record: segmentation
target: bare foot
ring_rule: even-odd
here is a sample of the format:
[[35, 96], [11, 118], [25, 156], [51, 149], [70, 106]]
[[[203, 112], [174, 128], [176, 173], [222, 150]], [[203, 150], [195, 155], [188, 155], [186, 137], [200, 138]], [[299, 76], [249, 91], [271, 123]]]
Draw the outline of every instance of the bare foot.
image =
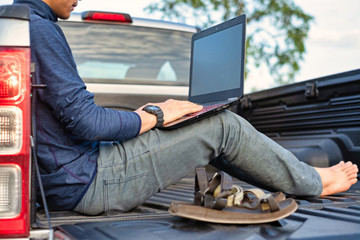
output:
[[346, 162], [341, 161], [340, 163], [331, 167], [327, 168], [319, 168], [315, 167], [315, 169], [319, 174], [322, 180], [323, 188], [323, 192], [322, 190], [321, 196], [329, 195], [341, 192], [348, 190], [351, 186], [357, 182], [357, 175], [358, 169], [357, 165], [350, 162]]

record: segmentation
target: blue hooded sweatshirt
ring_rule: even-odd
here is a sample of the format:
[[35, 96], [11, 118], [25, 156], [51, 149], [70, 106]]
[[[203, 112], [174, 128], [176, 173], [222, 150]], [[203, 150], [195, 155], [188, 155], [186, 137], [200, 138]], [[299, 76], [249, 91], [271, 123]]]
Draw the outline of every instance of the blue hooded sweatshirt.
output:
[[24, 4], [29, 6], [31, 11], [30, 22], [31, 58], [36, 64], [36, 80], [38, 84], [44, 84], [48, 87], [41, 89], [37, 89], [36, 100], [37, 136], [37, 154], [48, 204], [50, 209], [57, 210], [71, 210], [75, 208], [87, 190], [96, 174], [97, 160], [99, 149], [99, 141], [125, 141], [138, 135], [141, 125], [141, 120], [137, 113], [118, 111], [97, 106], [93, 99], [94, 95], [86, 90], [86, 87], [79, 75], [70, 48], [60, 27], [56, 24], [57, 17], [50, 7], [44, 2], [40, 0], [14, 0], [14, 4]]

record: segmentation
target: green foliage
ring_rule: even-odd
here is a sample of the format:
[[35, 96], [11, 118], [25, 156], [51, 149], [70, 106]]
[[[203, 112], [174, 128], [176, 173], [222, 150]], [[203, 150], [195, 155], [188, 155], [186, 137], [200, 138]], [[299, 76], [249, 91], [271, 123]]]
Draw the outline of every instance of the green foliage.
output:
[[265, 62], [276, 83], [281, 84], [292, 82], [296, 73], [300, 70], [299, 62], [303, 59], [303, 55], [306, 51], [304, 42], [308, 35], [311, 21], [313, 17], [303, 12], [302, 9], [294, 4], [293, 0], [187, 0], [163, 0], [159, 2], [151, 4], [145, 9], [151, 12], [159, 11], [163, 13], [163, 18], [172, 20], [176, 19], [182, 22], [187, 23], [189, 19], [195, 20], [194, 24], [201, 28], [206, 28], [218, 22], [226, 20], [244, 13], [247, 15], [247, 29], [246, 72], [249, 73], [249, 66], [259, 67]]

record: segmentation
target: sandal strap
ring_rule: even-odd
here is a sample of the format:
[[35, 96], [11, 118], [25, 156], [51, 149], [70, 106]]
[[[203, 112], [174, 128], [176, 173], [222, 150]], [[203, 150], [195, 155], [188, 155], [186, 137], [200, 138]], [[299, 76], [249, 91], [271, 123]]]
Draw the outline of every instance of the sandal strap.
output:
[[232, 178], [231, 176], [226, 173], [221, 171], [222, 172], [219, 172], [215, 173], [211, 180], [210, 180], [208, 188], [205, 190], [204, 195], [204, 207], [220, 210], [226, 207], [227, 205], [227, 197], [232, 194], [233, 185]]
[[208, 187], [209, 182], [205, 168], [196, 168], [195, 186], [195, 191], [199, 191], [203, 194]]
[[216, 194], [217, 195], [226, 191], [231, 191], [232, 189], [233, 184], [232, 177], [226, 173], [221, 171], [214, 174], [214, 175], [210, 181], [208, 187], [209, 188], [205, 190], [205, 193], [210, 193], [214, 194], [216, 189], [220, 186], [220, 188]]
[[257, 197], [253, 200], [249, 202], [245, 202], [241, 204], [241, 207], [244, 207], [250, 209], [255, 209], [261, 207], [262, 211], [270, 210], [270, 212], [278, 211], [280, 208], [278, 201], [270, 194], [266, 194], [265, 192], [260, 189], [255, 188], [257, 189], [249, 189], [245, 191], [245, 196], [250, 199], [249, 194], [255, 195], [253, 196]]
[[194, 204], [196, 205], [214, 209], [221, 210], [227, 207], [237, 207], [251, 209], [256, 209], [260, 208], [264, 211], [270, 210], [270, 212], [278, 211], [280, 209], [278, 201], [270, 194], [267, 194], [260, 189], [256, 188], [244, 190], [239, 186], [233, 184], [232, 177], [226, 173], [221, 171], [214, 174], [214, 175], [209, 182], [205, 168], [197, 168], [196, 171], [195, 181]]
[[243, 189], [239, 186], [235, 185], [233, 185], [232, 194], [227, 197], [227, 207], [237, 206], [241, 206], [243, 198], [244, 198], [244, 193]]
[[244, 193], [245, 195], [252, 194], [258, 199], [260, 199], [264, 198], [265, 195], [266, 197], [266, 193], [262, 190], [258, 188], [250, 188], [252, 189], [248, 189], [244, 191]]
[[261, 208], [263, 211], [270, 210], [270, 212], [274, 212], [280, 210], [280, 207], [278, 201], [276, 201], [274, 197], [270, 195], [270, 196], [261, 200]]
[[197, 205], [201, 205], [203, 201], [203, 197], [206, 189], [208, 188], [208, 184], [209, 182], [205, 168], [196, 168], [195, 185], [194, 200], [194, 204]]

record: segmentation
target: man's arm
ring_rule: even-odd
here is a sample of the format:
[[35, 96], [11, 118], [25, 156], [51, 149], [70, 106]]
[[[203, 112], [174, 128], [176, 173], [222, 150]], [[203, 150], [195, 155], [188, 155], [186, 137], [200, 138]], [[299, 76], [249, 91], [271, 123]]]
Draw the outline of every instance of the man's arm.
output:
[[[182, 101], [170, 99], [166, 101], [161, 103], [149, 103], [145, 105], [153, 105], [157, 106], [161, 108], [164, 114], [164, 124], [171, 122], [180, 118], [187, 114], [193, 113], [201, 110], [204, 107], [188, 101]], [[142, 110], [144, 106], [143, 106], [138, 109], [135, 112], [140, 116], [141, 120], [141, 128], [139, 134], [141, 134], [152, 129], [156, 125], [157, 121], [156, 116], [152, 114], [146, 112]]]
[[[132, 112], [117, 111], [113, 109], [104, 108], [96, 105], [93, 99], [94, 95], [86, 90], [86, 86], [78, 74], [74, 60], [69, 46], [60, 28], [52, 22], [44, 19], [40, 19], [31, 23], [30, 27], [31, 32], [32, 60], [36, 62], [37, 74], [37, 78], [38, 82], [47, 86], [46, 88], [37, 90], [39, 99], [38, 106], [43, 108], [50, 115], [55, 117], [60, 122], [55, 123], [57, 128], [63, 128], [70, 132], [81, 140], [92, 141], [104, 140], [107, 141], [124, 141], [137, 136], [141, 126], [141, 120], [137, 114]], [[41, 124], [46, 128], [48, 123], [43, 121]], [[49, 126], [53, 128], [56, 126]]]

